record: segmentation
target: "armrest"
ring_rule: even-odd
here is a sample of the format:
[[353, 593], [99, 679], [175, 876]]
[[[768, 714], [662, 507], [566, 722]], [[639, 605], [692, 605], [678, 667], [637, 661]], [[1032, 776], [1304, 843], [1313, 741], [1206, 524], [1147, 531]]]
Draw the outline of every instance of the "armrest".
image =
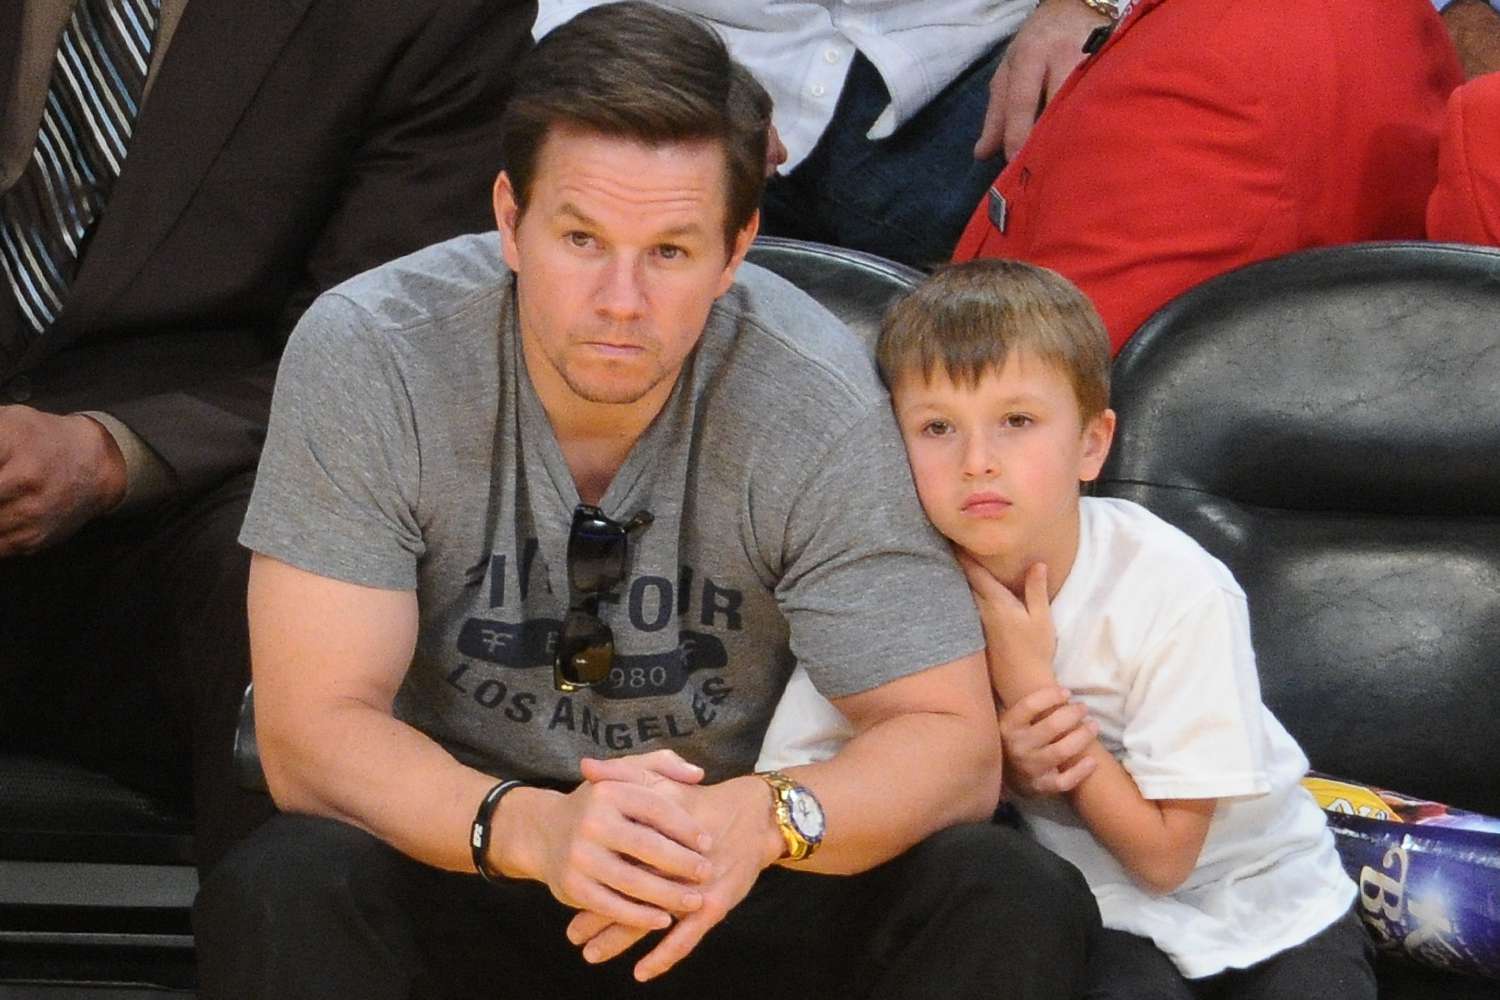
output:
[[253, 791], [269, 792], [259, 757], [254, 716], [253, 684], [248, 684], [245, 691], [234, 736], [233, 755], [237, 781], [241, 788]]

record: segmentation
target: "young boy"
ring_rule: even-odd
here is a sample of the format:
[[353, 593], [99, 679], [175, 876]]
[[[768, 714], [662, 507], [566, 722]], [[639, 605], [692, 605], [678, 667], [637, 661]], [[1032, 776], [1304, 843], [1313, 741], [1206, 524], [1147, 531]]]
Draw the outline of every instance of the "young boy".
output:
[[[953, 542], [981, 612], [1000, 718], [1008, 796], [1041, 842], [1080, 868], [1096, 895], [1107, 931], [1091, 962], [1092, 997], [1375, 997], [1370, 943], [1351, 905], [1357, 891], [1340, 864], [1321, 810], [1299, 784], [1308, 760], [1260, 700], [1245, 597], [1226, 568], [1183, 533], [1130, 501], [1080, 497], [1080, 483], [1096, 479], [1112, 441], [1115, 418], [1108, 406], [1109, 343], [1101, 322], [1079, 291], [1052, 271], [1010, 261], [986, 259], [940, 271], [892, 309], [883, 326], [878, 353], [922, 503], [933, 524]], [[789, 753], [821, 753], [837, 735], [836, 718], [808, 684], [793, 683], [767, 736], [762, 762], [785, 764]]]

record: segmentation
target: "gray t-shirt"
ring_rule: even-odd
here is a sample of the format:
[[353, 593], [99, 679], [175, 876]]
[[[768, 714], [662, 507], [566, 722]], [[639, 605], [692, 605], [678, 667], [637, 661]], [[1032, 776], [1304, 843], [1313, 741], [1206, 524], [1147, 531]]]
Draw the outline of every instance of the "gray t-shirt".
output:
[[241, 539], [249, 548], [320, 575], [373, 587], [417, 591], [421, 619], [415, 656], [396, 700], [396, 713], [475, 767], [528, 780], [577, 781], [579, 758], [673, 748], [718, 780], [751, 770], [776, 701], [798, 661], [824, 695], [837, 699], [981, 649], [982, 637], [965, 581], [920, 509], [889, 406], [865, 349], [834, 317], [786, 281], [748, 264], [715, 307], [663, 410], [633, 447], [599, 506], [622, 522], [644, 508], [655, 522], [632, 534], [625, 581], [599, 611], [615, 632], [616, 659], [609, 683], [565, 695], [552, 687], [552, 648], [569, 600], [564, 553], [577, 490], [521, 358], [512, 278], [502, 263], [496, 234], [441, 243], [357, 277], [320, 297], [299, 322], [282, 360], [267, 443]]

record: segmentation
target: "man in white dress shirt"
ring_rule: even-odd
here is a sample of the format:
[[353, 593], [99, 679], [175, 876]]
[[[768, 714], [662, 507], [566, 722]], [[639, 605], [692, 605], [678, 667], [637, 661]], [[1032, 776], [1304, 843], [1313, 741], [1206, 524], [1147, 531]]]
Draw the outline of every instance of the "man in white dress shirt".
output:
[[[1044, 103], [1083, 56], [1083, 43], [1117, 5], [1097, 0], [886, 0], [810, 0], [798, 3], [734, 0], [654, 0], [663, 6], [701, 17], [720, 31], [737, 60], [749, 68], [774, 98], [774, 126], [785, 148], [785, 159], [765, 192], [761, 232], [850, 246], [922, 267], [947, 261], [966, 220], [1010, 155], [1017, 151]], [[600, 0], [542, 0], [534, 32], [538, 38]]]

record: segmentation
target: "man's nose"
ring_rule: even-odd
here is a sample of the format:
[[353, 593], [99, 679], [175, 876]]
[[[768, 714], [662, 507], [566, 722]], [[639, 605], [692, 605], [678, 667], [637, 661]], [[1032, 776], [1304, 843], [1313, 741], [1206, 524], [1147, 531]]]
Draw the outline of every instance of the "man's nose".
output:
[[620, 254], [611, 257], [602, 276], [597, 301], [600, 312], [614, 319], [633, 319], [643, 314], [646, 299], [642, 261], [638, 256]]

